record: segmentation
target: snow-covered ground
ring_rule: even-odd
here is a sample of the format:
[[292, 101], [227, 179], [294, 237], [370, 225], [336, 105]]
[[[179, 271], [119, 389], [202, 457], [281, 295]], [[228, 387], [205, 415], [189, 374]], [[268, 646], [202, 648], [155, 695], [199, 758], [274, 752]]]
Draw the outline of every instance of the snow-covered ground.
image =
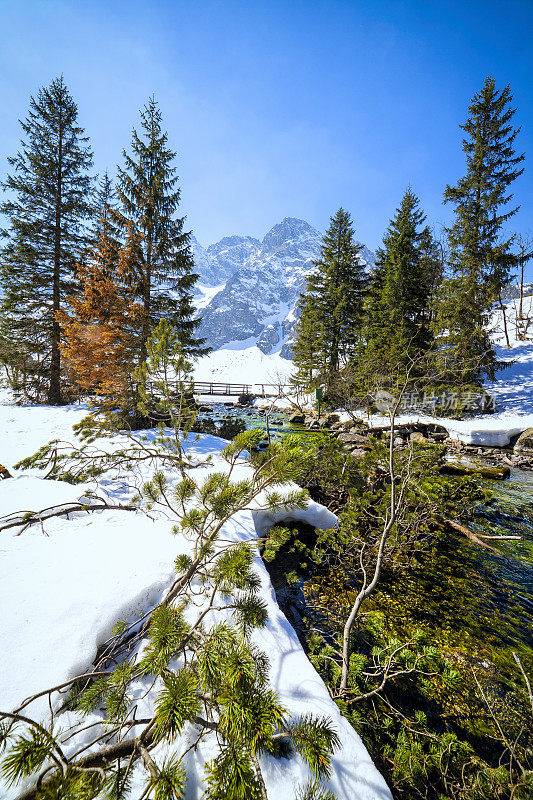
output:
[[194, 370], [194, 377], [196, 381], [224, 382], [253, 385], [264, 383], [279, 384], [287, 383], [293, 371], [293, 362], [279, 356], [279, 351], [268, 355], [264, 354], [255, 344], [255, 338], [238, 342], [232, 342], [200, 359], [196, 362]]
[[[162, 517], [149, 518], [140, 512], [110, 511], [74, 514], [68, 519], [53, 518], [16, 536], [16, 529], [1, 533], [2, 578], [0, 594], [0, 710], [10, 710], [28, 696], [90, 669], [98, 646], [109, 637], [114, 622], [142, 613], [160, 601], [175, 577], [173, 565], [176, 555], [187, 551], [187, 542], [171, 533], [172, 522]], [[268, 608], [268, 624], [254, 638], [269, 656], [271, 684], [292, 716], [313, 712], [331, 717], [343, 744], [334, 756], [330, 788], [340, 800], [387, 800], [391, 795], [361, 741], [331, 700], [327, 689], [305, 655], [295, 633], [280, 610], [263, 561], [257, 555], [254, 566], [261, 579], [261, 596]], [[83, 408], [16, 407], [5, 402], [0, 405], [0, 462], [10, 467], [53, 437], [72, 438], [71, 425], [83, 416]], [[35, 470], [0, 482], [0, 516], [19, 510], [38, 509], [82, 497], [88, 488], [45, 479]], [[296, 755], [288, 759], [261, 758], [269, 800], [291, 800], [310, 771]], [[234, 515], [226, 525], [223, 534], [233, 540], [251, 539], [275, 521], [263, 512], [250, 510]], [[186, 800], [200, 800], [203, 764], [216, 754], [214, 741], [188, 753], [186, 764], [189, 777]], [[191, 457], [200, 461], [212, 453], [214, 463], [199, 470], [205, 475], [223, 465], [218, 452], [225, 443], [216, 437], [204, 436], [187, 443]], [[334, 515], [311, 501], [307, 509], [294, 515], [316, 525], [331, 526]], [[147, 686], [138, 685], [139, 717], [150, 711], [157, 685], [142, 699]], [[127, 500], [127, 491], [105, 481], [100, 481], [99, 494], [113, 493], [114, 502]], [[49, 712], [43, 698], [26, 711], [45, 720]], [[0, 785], [0, 797], [10, 800], [21, 790]], [[184, 749], [194, 732], [188, 731], [176, 744]], [[243, 477], [251, 467], [242, 461], [236, 477]], [[58, 717], [59, 724], [75, 721], [71, 713]], [[164, 745], [153, 751], [156, 759], [164, 755]], [[132, 796], [140, 794], [139, 775]]]

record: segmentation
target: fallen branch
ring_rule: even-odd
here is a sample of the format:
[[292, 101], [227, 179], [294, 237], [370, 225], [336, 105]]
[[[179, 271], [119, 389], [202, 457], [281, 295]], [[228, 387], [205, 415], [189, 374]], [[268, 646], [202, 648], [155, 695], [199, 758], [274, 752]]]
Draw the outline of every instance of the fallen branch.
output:
[[446, 522], [450, 527], [459, 532], [475, 543], [481, 546], [494, 552], [498, 552], [496, 550], [485, 542], [480, 539], [477, 535], [467, 528], [459, 523], [455, 521], [447, 519]]
[[[6, 530], [17, 527], [23, 527], [18, 536], [33, 524], [41, 523], [51, 518], [67, 515], [78, 512], [91, 512], [107, 510], [139, 510], [137, 505], [112, 504], [102, 501], [99, 503], [91, 504], [79, 502], [68, 504], [62, 504], [50, 507], [40, 511], [22, 511], [0, 518], [0, 533]], [[16, 519], [12, 518], [16, 515]]]
[[[135, 722], [136, 725], [149, 723], [142, 733], [134, 738], [122, 740], [76, 760], [68, 762], [68, 769], [73, 770], [102, 769], [121, 758], [130, 758], [135, 759], [141, 756], [145, 762], [148, 750], [155, 742], [155, 735], [153, 731], [153, 720], [142, 719]], [[58, 773], [54, 773], [48, 778], [27, 789], [17, 796], [16, 800], [36, 800], [46, 787], [56, 779]], [[193, 721], [204, 730], [218, 731], [218, 724], [205, 719], [197, 715]]]

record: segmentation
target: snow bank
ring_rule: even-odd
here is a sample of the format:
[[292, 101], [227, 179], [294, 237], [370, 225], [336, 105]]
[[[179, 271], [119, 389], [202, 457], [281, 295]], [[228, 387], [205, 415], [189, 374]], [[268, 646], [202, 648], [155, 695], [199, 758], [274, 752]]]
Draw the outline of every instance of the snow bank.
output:
[[[138, 512], [107, 511], [48, 520], [42, 529], [36, 525], [17, 537], [12, 530], [2, 533], [3, 578], [0, 587], [0, 707], [9, 711], [26, 697], [91, 668], [98, 646], [108, 639], [114, 623], [146, 611], [161, 600], [174, 578], [173, 561], [178, 554], [189, 550], [187, 541], [171, 534], [172, 522], [162, 517], [149, 518]], [[254, 632], [255, 642], [266, 651], [271, 663], [271, 683], [292, 715], [311, 712], [331, 717], [343, 743], [334, 757], [330, 786], [340, 800], [389, 800], [391, 795], [357, 734], [340, 714], [325, 685], [308, 660], [295, 633], [279, 609], [267, 571], [258, 555], [254, 565], [261, 579], [261, 595], [268, 608], [267, 628]], [[16, 428], [19, 435], [10, 437], [9, 464], [43, 443], [47, 422], [55, 435], [67, 436], [68, 428], [78, 413], [69, 408], [24, 409], [0, 405], [0, 432]], [[20, 503], [25, 508], [71, 501], [83, 493], [83, 487], [26, 476], [0, 481], [0, 515], [12, 512]], [[298, 757], [279, 760], [266, 756], [262, 762], [269, 800], [291, 800], [309, 770]], [[256, 539], [258, 533], [280, 520], [280, 515], [265, 515], [251, 509], [232, 516], [221, 535], [232, 540]], [[214, 737], [187, 756], [190, 775], [186, 800], [199, 800], [202, 794], [201, 776], [203, 763], [214, 755]], [[193, 473], [199, 478], [222, 466], [218, 453], [225, 442], [209, 435], [190, 439], [188, 449], [194, 459], [213, 454], [213, 463]], [[335, 516], [314, 502], [290, 517], [325, 527], [334, 524]], [[139, 716], [149, 707], [159, 687], [138, 686], [139, 703]], [[30, 708], [30, 714], [46, 719], [47, 703], [43, 698]], [[117, 488], [100, 481], [100, 494], [112, 488], [115, 500], [126, 499]], [[0, 786], [0, 796], [8, 800], [17, 796], [19, 789]], [[250, 467], [243, 462], [237, 469], [236, 479], [245, 475]], [[24, 431], [24, 414], [29, 428]]]
[[73, 440], [72, 426], [82, 420], [87, 414], [87, 408], [82, 405], [69, 405], [60, 407], [21, 405], [10, 404], [8, 391], [0, 390], [0, 462], [11, 471], [14, 464], [22, 459], [31, 455], [42, 446], [53, 439]]
[[[497, 414], [480, 416], [475, 418], [463, 420], [456, 420], [448, 418], [414, 414], [397, 416], [395, 422], [397, 426], [411, 423], [432, 424], [439, 425], [446, 429], [450, 438], [468, 444], [490, 447], [504, 447], [508, 445], [513, 437], [530, 427], [533, 427], [533, 414], [514, 414], [507, 412]], [[371, 428], [387, 426], [389, 422], [388, 416], [374, 415], [370, 416], [360, 415]]]

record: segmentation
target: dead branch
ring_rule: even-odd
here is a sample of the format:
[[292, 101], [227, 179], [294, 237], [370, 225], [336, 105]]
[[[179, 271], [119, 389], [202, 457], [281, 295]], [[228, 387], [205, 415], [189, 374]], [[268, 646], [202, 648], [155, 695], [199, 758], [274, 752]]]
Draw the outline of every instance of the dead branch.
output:
[[62, 504], [50, 507], [41, 511], [22, 511], [0, 518], [0, 532], [17, 527], [23, 527], [18, 536], [32, 525], [37, 523], [41, 523], [53, 517], [67, 516], [71, 513], [84, 512], [92, 512], [108, 510], [120, 510], [131, 511], [140, 510], [137, 505], [113, 504], [103, 501], [92, 505], [85, 503], [79, 502], [68, 504]]
[[482, 540], [474, 533], [463, 525], [455, 521], [447, 519], [445, 521], [450, 527], [459, 532], [475, 543], [481, 546], [494, 552], [498, 552], [495, 549]]

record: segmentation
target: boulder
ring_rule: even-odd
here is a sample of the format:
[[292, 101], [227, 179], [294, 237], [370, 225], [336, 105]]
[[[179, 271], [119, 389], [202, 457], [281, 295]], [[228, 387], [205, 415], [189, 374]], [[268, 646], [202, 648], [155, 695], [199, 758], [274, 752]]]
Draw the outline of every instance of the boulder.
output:
[[465, 475], [476, 475], [482, 477], [498, 480], [503, 480], [509, 477], [511, 469], [507, 466], [494, 465], [468, 456], [450, 456], [446, 461], [441, 470], [444, 474]]
[[409, 440], [413, 443], [423, 444], [428, 442], [428, 440], [422, 433], [418, 431], [413, 431], [415, 432], [410, 433]]
[[289, 418], [289, 423], [292, 424], [297, 425], [301, 425], [305, 424], [306, 419], [304, 414], [302, 413], [293, 413]]
[[366, 437], [360, 434], [354, 434], [349, 432], [347, 433], [342, 433], [337, 437], [340, 442], [347, 445], [360, 445], [367, 444], [367, 440]]
[[349, 448], [350, 452], [351, 455], [355, 458], [362, 458], [366, 455], [366, 450], [359, 448], [355, 447], [357, 448]]
[[271, 352], [275, 345], [279, 343], [280, 339], [279, 333], [273, 325], [268, 325], [262, 332], [255, 345], [264, 353], [267, 354]]
[[533, 454], [533, 428], [527, 428], [519, 437], [516, 442], [514, 446], [514, 452], [526, 455]]

